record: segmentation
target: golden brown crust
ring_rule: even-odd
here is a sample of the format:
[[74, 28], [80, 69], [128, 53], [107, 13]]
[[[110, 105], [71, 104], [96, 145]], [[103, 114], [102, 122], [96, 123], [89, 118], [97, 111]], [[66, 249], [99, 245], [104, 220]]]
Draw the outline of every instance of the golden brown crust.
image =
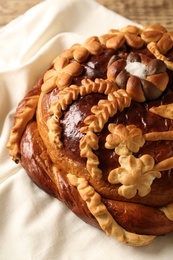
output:
[[[8, 145], [10, 155], [17, 161], [21, 159], [21, 163], [36, 184], [62, 201], [78, 216], [88, 223], [101, 228], [108, 236], [112, 236], [124, 243], [135, 246], [141, 246], [152, 242], [155, 236], [162, 235], [173, 231], [172, 213], [173, 193], [173, 136], [172, 105], [173, 91], [171, 86], [173, 65], [173, 33], [168, 31], [162, 26], [157, 24], [142, 28], [130, 25], [120, 29], [113, 29], [100, 37], [96, 36], [89, 37], [83, 44], [75, 44], [70, 48], [62, 52], [53, 62], [51, 67], [44, 75], [43, 79], [35, 87], [22, 101], [17, 109], [14, 123]], [[27, 152], [26, 147], [32, 152], [32, 160]], [[134, 225], [134, 219], [138, 219], [138, 224]], [[30, 159], [32, 164], [27, 164]]]

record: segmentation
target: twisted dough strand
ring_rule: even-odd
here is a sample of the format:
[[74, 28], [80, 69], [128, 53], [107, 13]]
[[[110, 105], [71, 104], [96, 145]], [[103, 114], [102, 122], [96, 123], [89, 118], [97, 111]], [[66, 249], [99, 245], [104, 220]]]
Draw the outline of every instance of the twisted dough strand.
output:
[[52, 114], [58, 118], [60, 118], [62, 115], [62, 110], [66, 110], [67, 106], [72, 103], [73, 100], [77, 100], [79, 93], [79, 87], [75, 85], [71, 85], [70, 87], [67, 87], [60, 91], [58, 95], [59, 95], [59, 99], [55, 101], [55, 102], [51, 104], [51, 106], [49, 110], [49, 114]]
[[108, 235], [106, 236], [110, 236], [114, 237], [119, 241], [132, 246], [142, 246], [146, 245], [150, 243], [154, 240], [155, 236], [145, 235], [140, 235], [129, 232], [124, 229], [120, 226], [118, 224], [113, 218], [111, 214], [108, 211], [106, 207], [102, 202], [101, 200], [101, 196], [95, 191], [93, 187], [89, 185], [85, 178], [79, 178], [74, 175], [70, 174], [67, 175], [67, 176], [70, 183], [74, 186], [76, 186], [79, 193], [82, 198], [86, 203], [88, 207], [88, 208], [94, 217], [95, 217], [99, 224], [101, 228]]
[[24, 107], [21, 110], [19, 105], [18, 110], [18, 114], [17, 112], [14, 118], [14, 125], [11, 131], [10, 138], [8, 142], [7, 147], [9, 150], [10, 157], [11, 155], [16, 163], [18, 163], [20, 159], [20, 140], [27, 124], [33, 118], [36, 111], [37, 106], [39, 97], [39, 95], [33, 95], [31, 96], [25, 97], [24, 101], [25, 103]]
[[88, 158], [86, 163], [86, 167], [88, 171], [94, 179], [100, 179], [102, 176], [102, 171], [98, 168], [99, 162], [98, 158], [93, 152], [93, 150], [97, 150], [99, 146], [98, 145], [98, 139], [96, 135], [92, 131], [88, 131], [86, 135], [81, 138], [80, 143], [80, 153], [81, 157], [83, 157]]
[[71, 86], [66, 88], [59, 92], [59, 96], [60, 98], [53, 103], [52, 103], [50, 108], [49, 110], [49, 114], [52, 114], [52, 117], [47, 121], [47, 125], [49, 130], [49, 137], [50, 141], [53, 145], [55, 144], [57, 148], [62, 148], [63, 145], [60, 139], [61, 137], [61, 133], [62, 131], [59, 120], [61, 118], [62, 114], [62, 110], [64, 110], [66, 109], [68, 105], [72, 103], [72, 101], [77, 99], [79, 94], [79, 87], [75, 85], [71, 85]]
[[[112, 92], [108, 96], [108, 100], [101, 100], [98, 102], [98, 106], [94, 106], [91, 110], [94, 114], [87, 117], [84, 121], [84, 123], [88, 125], [81, 128], [80, 130], [82, 133], [86, 133], [86, 135], [84, 135], [80, 141], [80, 145], [81, 157], [83, 157], [87, 158], [87, 169], [91, 175], [91, 177], [98, 178], [98, 180], [102, 176], [101, 171], [98, 167], [99, 163], [99, 159], [97, 157], [92, 151], [92, 149], [96, 150], [95, 147], [97, 147], [98, 141], [98, 137], [92, 132], [100, 132], [109, 118], [116, 114], [118, 109], [121, 111], [126, 107], [130, 106], [131, 100], [130, 96], [129, 96], [125, 90], [120, 90]], [[95, 144], [90, 145], [90, 139], [91, 135], [93, 137], [94, 135], [94, 139]]]
[[105, 80], [97, 78], [93, 81], [89, 79], [83, 79], [81, 83], [82, 83], [82, 86], [80, 88], [80, 95], [83, 96], [88, 95], [86, 94], [97, 93], [103, 93], [107, 95], [112, 92], [116, 91], [118, 89], [117, 85], [113, 82], [108, 80], [109, 79]]
[[84, 121], [84, 123], [88, 125], [81, 128], [80, 131], [83, 133], [87, 133], [87, 131], [89, 131], [100, 132], [103, 128], [108, 119], [113, 116], [117, 113], [117, 110], [123, 111], [124, 107], [129, 107], [131, 103], [131, 99], [127, 92], [125, 90], [121, 89], [116, 91], [112, 93], [108, 94], [108, 99], [106, 100], [101, 100], [99, 101], [97, 106], [93, 106], [91, 110], [91, 112], [95, 114], [93, 115], [89, 115]]
[[59, 119], [58, 119], [54, 116], [53, 116], [47, 121], [47, 125], [49, 129], [49, 131], [48, 135], [51, 142], [51, 143], [56, 145], [56, 147], [61, 148], [63, 147], [63, 145], [60, 139], [61, 137], [62, 128], [61, 127], [59, 123]]
[[108, 94], [116, 90], [117, 90], [117, 88], [116, 84], [108, 80], [98, 79], [95, 80], [95, 82], [89, 79], [86, 79], [82, 80], [82, 86], [78, 87], [77, 85], [72, 85], [63, 89], [58, 93], [59, 97], [59, 99], [54, 101], [51, 105], [49, 112], [52, 116], [48, 121], [47, 124], [49, 129], [49, 133], [50, 141], [55, 144], [56, 144], [58, 148], [62, 148], [62, 144], [60, 140], [61, 136], [61, 128], [59, 122], [60, 117], [61, 118], [62, 114], [62, 110], [66, 110], [67, 106], [71, 104], [73, 100], [77, 100], [79, 96], [79, 95], [84, 96], [91, 93], [97, 93], [97, 92], [101, 93]]

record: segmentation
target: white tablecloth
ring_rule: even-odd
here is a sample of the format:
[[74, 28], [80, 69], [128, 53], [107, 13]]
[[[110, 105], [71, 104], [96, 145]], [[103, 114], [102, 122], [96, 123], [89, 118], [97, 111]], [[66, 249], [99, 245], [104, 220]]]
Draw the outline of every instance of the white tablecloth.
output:
[[9, 158], [6, 146], [12, 124], [13, 116], [17, 105], [20, 100], [33, 85], [55, 57], [59, 53], [64, 49], [70, 47], [72, 43], [82, 42], [88, 37], [94, 35], [99, 35], [107, 32], [111, 28], [118, 28], [133, 23], [121, 16], [106, 9], [92, 0], [48, 0], [34, 7], [2, 29], [0, 31], [0, 129], [1, 133], [0, 146], [0, 260], [7, 260], [81, 260], [134, 259], [132, 260], [149, 259], [167, 259], [173, 256], [173, 235], [171, 234], [164, 237], [157, 238], [154, 243], [146, 247], [139, 248], [129, 247], [122, 244], [112, 238], [107, 238], [103, 232], [86, 224], [79, 219], [60, 202], [45, 193], [32, 183], [20, 165], [17, 165]]

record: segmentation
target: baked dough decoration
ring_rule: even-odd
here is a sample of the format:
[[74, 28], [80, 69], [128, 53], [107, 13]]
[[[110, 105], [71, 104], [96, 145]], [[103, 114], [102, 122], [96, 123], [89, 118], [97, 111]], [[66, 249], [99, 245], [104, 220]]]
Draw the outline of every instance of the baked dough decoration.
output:
[[89, 37], [83, 44], [74, 44], [71, 48], [64, 51], [54, 60], [51, 66], [36, 85], [19, 104], [14, 119], [14, 123], [7, 146], [10, 154], [16, 163], [20, 161], [30, 177], [38, 186], [65, 203], [78, 216], [87, 222], [102, 229], [109, 236], [113, 236], [119, 241], [132, 246], [142, 246], [151, 243], [156, 236], [163, 235], [173, 231], [173, 154], [172, 150], [173, 140], [173, 91], [171, 87], [173, 80], [173, 32], [169, 32], [162, 26], [158, 24], [140, 28], [130, 25], [120, 29], [112, 29], [105, 35]]

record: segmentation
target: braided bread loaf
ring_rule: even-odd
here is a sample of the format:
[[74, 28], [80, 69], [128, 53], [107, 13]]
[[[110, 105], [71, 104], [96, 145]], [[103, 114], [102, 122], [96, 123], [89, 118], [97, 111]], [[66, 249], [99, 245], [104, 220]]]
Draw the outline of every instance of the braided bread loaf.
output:
[[173, 104], [173, 32], [169, 32], [160, 25], [152, 25], [142, 29], [135, 26], [130, 25], [118, 30], [113, 29], [100, 37], [94, 36], [89, 38], [82, 44], [76, 44], [63, 52], [56, 58], [40, 80], [18, 105], [14, 119], [14, 123], [7, 146], [10, 154], [16, 163], [20, 162], [31, 178], [37, 185], [48, 193], [62, 201], [78, 216], [86, 222], [103, 230], [108, 236], [112, 236], [121, 242], [134, 246], [140, 246], [150, 244], [156, 236], [164, 235], [173, 231]]

